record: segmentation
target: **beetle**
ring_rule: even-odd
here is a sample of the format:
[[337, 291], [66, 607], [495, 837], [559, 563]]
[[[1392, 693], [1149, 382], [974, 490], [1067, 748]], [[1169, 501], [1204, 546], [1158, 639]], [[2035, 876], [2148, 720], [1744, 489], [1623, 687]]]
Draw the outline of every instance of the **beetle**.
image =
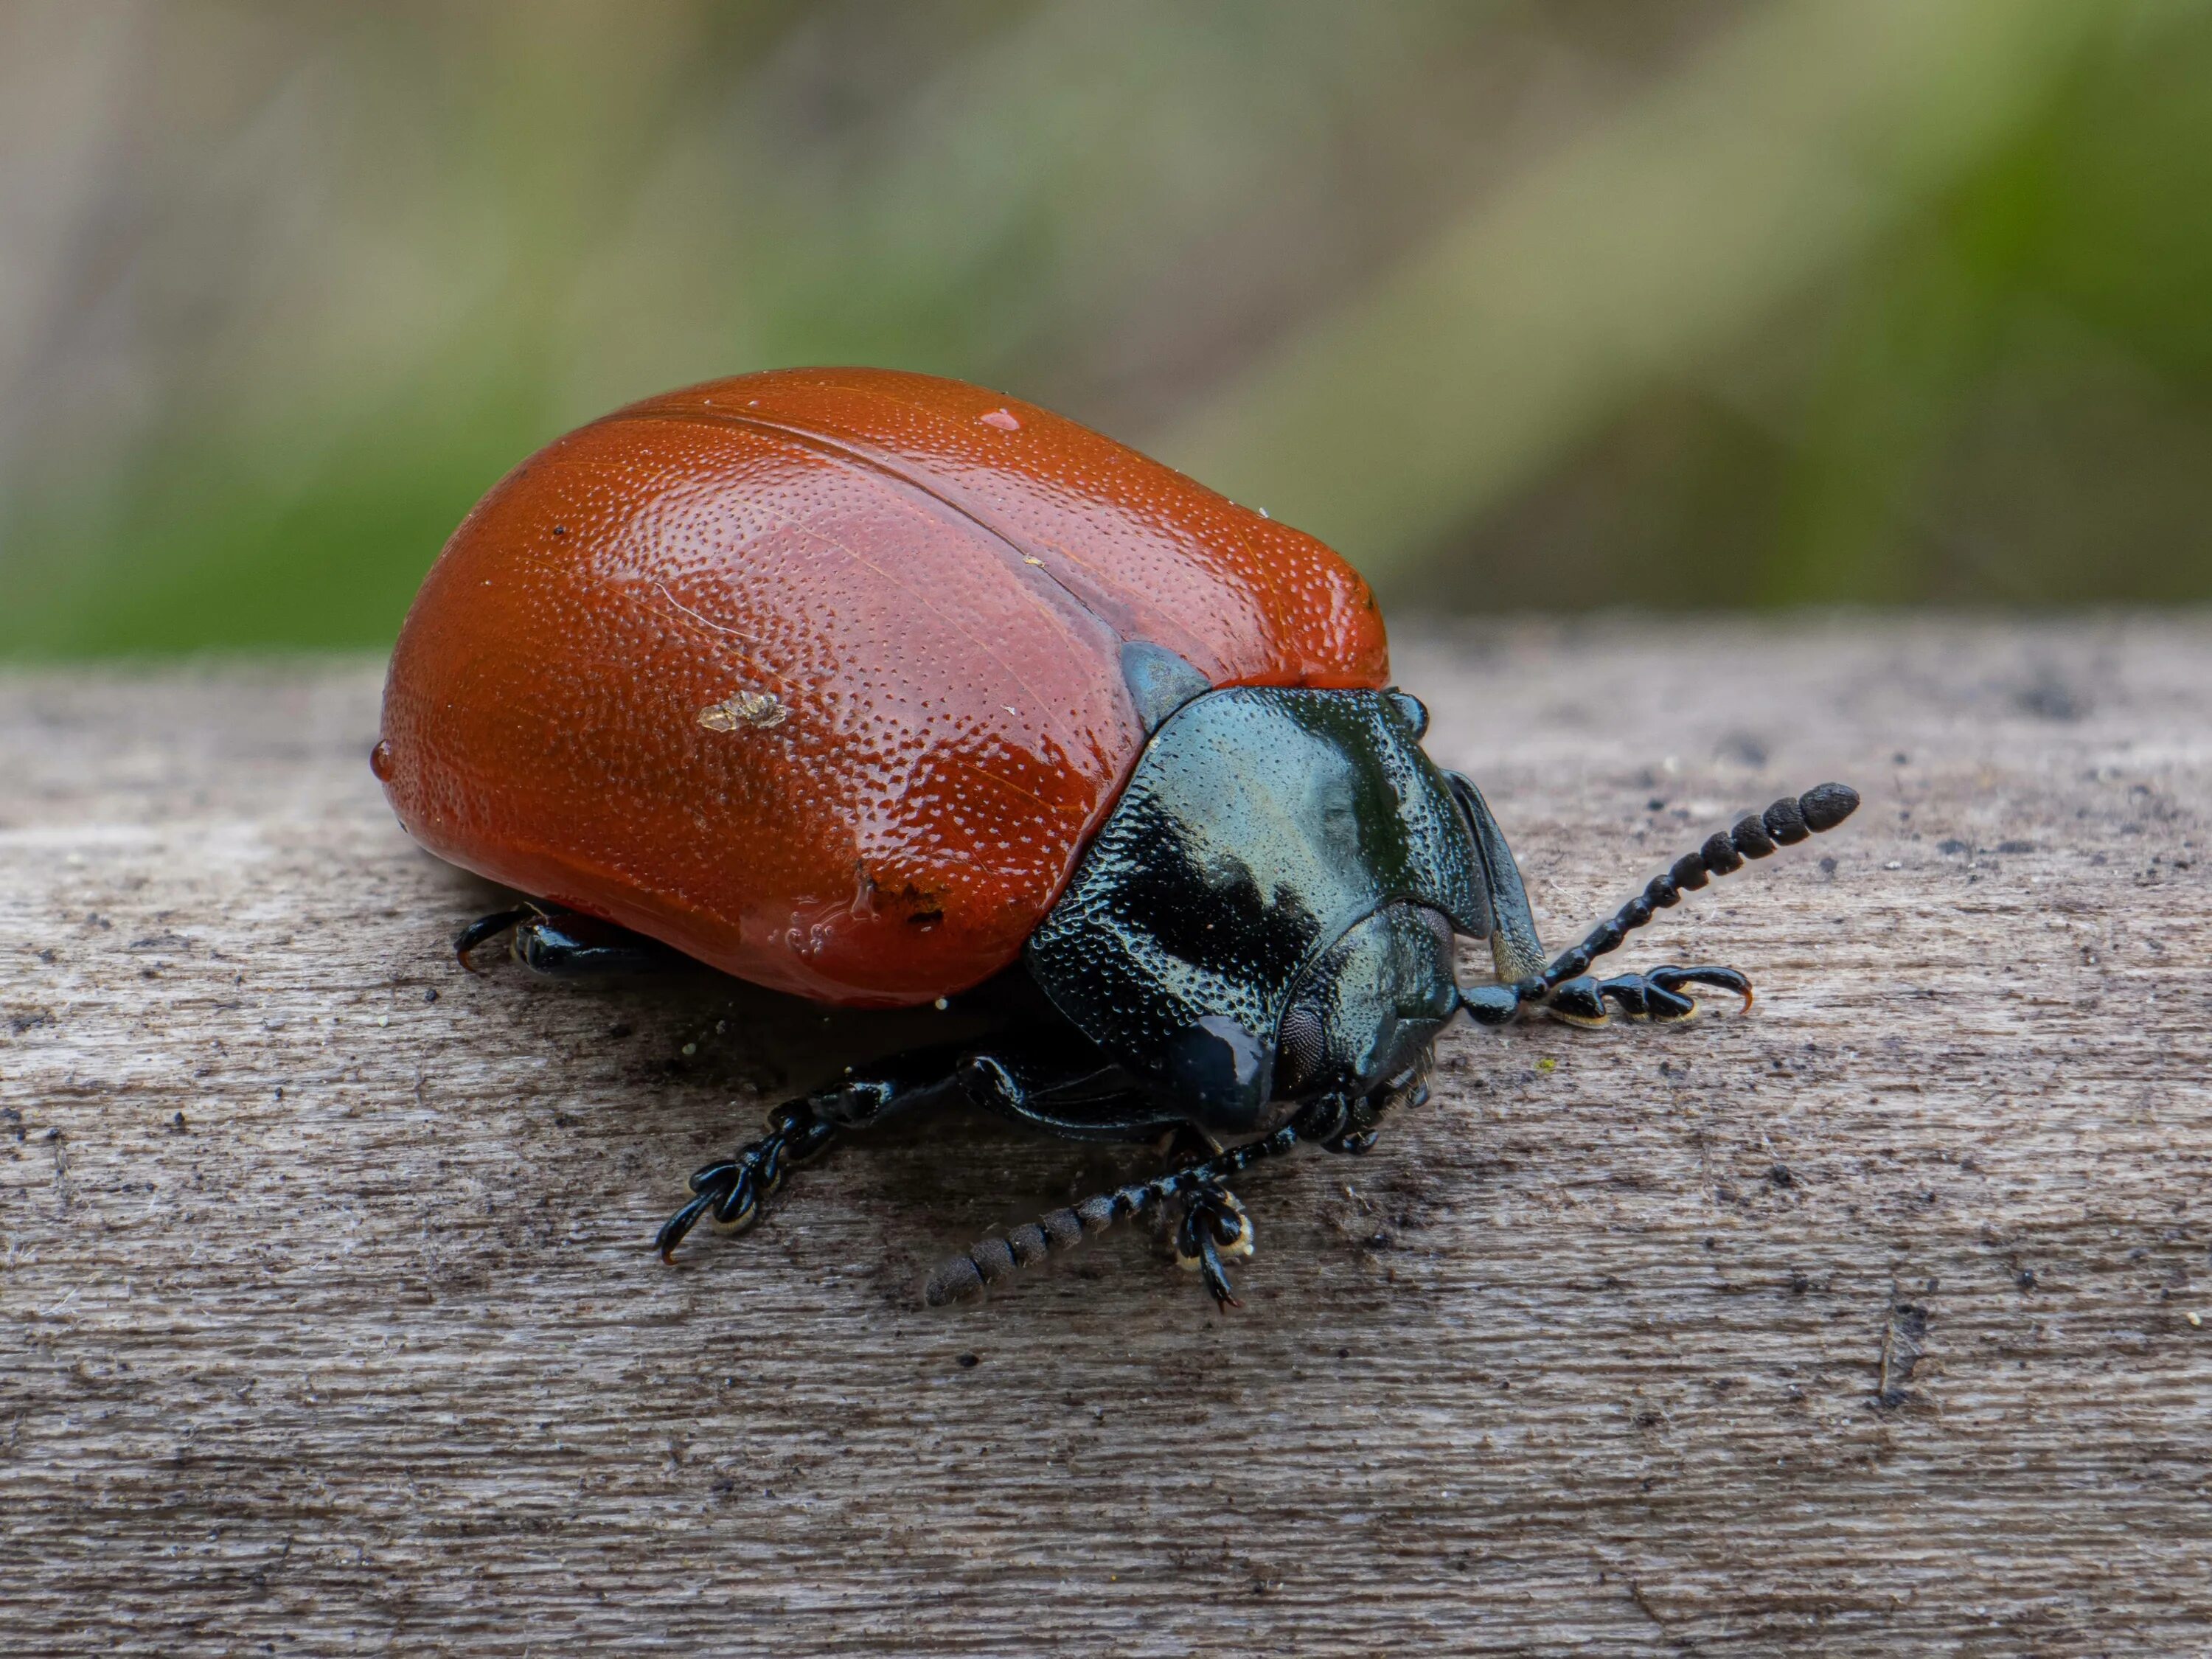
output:
[[[1358, 1154], [1391, 1109], [1423, 1101], [1431, 1048], [1449, 1020], [1688, 1018], [1696, 987], [1752, 995], [1735, 969], [1672, 965], [1599, 979], [1590, 966], [1684, 891], [1844, 819], [1857, 797], [1835, 783], [1776, 803], [1680, 860], [1573, 949], [1547, 959], [1508, 845], [1476, 784], [1426, 757], [1423, 705], [1390, 684], [1383, 624], [1362, 578], [1323, 544], [1042, 408], [965, 384], [908, 374], [831, 368], [721, 379], [632, 405], [556, 440], [496, 484], [456, 530], [424, 581], [395, 646], [372, 765], [404, 827], [429, 851], [532, 897], [463, 932], [460, 959], [504, 935], [516, 960], [547, 975], [645, 967], [659, 945], [750, 981], [831, 1005], [934, 1004], [990, 981], [1029, 988], [1024, 1017], [985, 1040], [895, 1054], [772, 1109], [761, 1138], [699, 1170], [656, 1242], [667, 1258], [701, 1218], [748, 1227], [794, 1167], [890, 1116], [963, 1099], [1061, 1137], [1182, 1141], [1166, 1172], [987, 1239], [931, 1276], [927, 1300], [950, 1301], [1139, 1211], [1174, 1214], [1176, 1250], [1223, 1306], [1236, 1304], [1224, 1258], [1251, 1253], [1252, 1225], [1228, 1183], [1256, 1162], [1304, 1143]], [[1487, 942], [1495, 981], [1462, 988], [1454, 970], [1456, 937]]]

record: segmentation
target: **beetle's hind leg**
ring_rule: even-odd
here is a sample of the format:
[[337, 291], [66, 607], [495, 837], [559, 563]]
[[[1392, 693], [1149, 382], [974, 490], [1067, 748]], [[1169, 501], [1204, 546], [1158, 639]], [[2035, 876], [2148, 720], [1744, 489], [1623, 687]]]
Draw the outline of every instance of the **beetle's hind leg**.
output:
[[595, 917], [532, 902], [483, 917], [463, 931], [455, 942], [455, 954], [462, 968], [476, 972], [473, 954], [504, 934], [508, 937], [512, 958], [537, 974], [556, 977], [661, 971], [682, 963], [682, 957], [653, 941]]

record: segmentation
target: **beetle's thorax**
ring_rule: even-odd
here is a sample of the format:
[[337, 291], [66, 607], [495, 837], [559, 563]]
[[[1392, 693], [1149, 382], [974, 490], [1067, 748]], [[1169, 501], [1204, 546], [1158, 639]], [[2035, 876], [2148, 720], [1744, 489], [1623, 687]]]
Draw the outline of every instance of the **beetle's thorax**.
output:
[[[1421, 750], [1409, 701], [1378, 691], [1245, 687], [1212, 691], [1183, 705], [1155, 732], [1113, 812], [1087, 849], [1069, 886], [1027, 947], [1030, 970], [1060, 1011], [1111, 1056], [1155, 1086], [1188, 1100], [1193, 1118], [1224, 1132], [1267, 1127], [1271, 1103], [1322, 1088], [1369, 1087], [1402, 1066], [1401, 1049], [1429, 1041], [1451, 1009], [1449, 930], [1487, 933], [1487, 897], [1467, 830], [1441, 775]], [[1291, 1010], [1295, 1048], [1284, 1064], [1283, 1020]]]

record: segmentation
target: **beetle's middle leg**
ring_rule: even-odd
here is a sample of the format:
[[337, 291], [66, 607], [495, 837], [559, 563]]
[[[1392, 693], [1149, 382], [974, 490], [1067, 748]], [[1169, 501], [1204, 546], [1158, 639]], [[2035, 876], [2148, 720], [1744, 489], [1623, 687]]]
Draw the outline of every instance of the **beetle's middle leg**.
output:
[[943, 1101], [960, 1092], [957, 1072], [963, 1051], [960, 1045], [941, 1045], [904, 1052], [848, 1072], [839, 1081], [769, 1111], [768, 1134], [745, 1146], [733, 1157], [705, 1165], [689, 1178], [693, 1198], [663, 1224], [655, 1244], [665, 1261], [699, 1220], [710, 1215], [717, 1224], [732, 1231], [745, 1230], [758, 1219], [763, 1203], [781, 1188], [791, 1169], [821, 1156], [842, 1133], [877, 1123], [890, 1115]]
[[1841, 823], [1859, 805], [1856, 791], [1833, 782], [1774, 803], [1760, 816], [1746, 815], [1729, 832], [1715, 834], [1698, 849], [1680, 859], [1577, 945], [1545, 965], [1522, 884], [1498, 828], [1472, 784], [1454, 773], [1447, 775], [1469, 817], [1491, 884], [1494, 922], [1492, 942], [1499, 983], [1462, 994], [1462, 1004], [1480, 1024], [1503, 1024], [1527, 1004], [1567, 1023], [1593, 1026], [1606, 1022], [1609, 1001], [1632, 1017], [1678, 1020], [1693, 1015], [1696, 1006], [1683, 988], [1702, 984], [1733, 992], [1752, 1002], [1752, 983], [1740, 970], [1716, 965], [1662, 967], [1602, 980], [1588, 972], [1595, 959], [1617, 948], [1628, 933], [1717, 876]]
[[1164, 1126], [1160, 1110], [1148, 1103], [1131, 1079], [1072, 1031], [1052, 1030], [1027, 1038], [1009, 1037], [987, 1045], [947, 1044], [907, 1051], [848, 1072], [841, 1080], [769, 1113], [769, 1133], [729, 1158], [702, 1167], [689, 1179], [693, 1198], [662, 1226], [656, 1243], [665, 1259], [702, 1218], [731, 1231], [743, 1231], [758, 1219], [762, 1205], [781, 1188], [792, 1168], [818, 1157], [845, 1133], [874, 1125], [894, 1114], [961, 1099], [1062, 1136], [1112, 1139], [1141, 1139]]

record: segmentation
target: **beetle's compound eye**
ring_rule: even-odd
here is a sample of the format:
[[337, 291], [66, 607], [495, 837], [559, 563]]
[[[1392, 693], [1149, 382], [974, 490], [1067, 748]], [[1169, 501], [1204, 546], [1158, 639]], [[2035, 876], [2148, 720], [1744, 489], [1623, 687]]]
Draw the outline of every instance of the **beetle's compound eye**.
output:
[[1322, 1014], [1305, 1002], [1292, 1003], [1280, 1022], [1277, 1045], [1276, 1082], [1279, 1091], [1293, 1094], [1317, 1071], [1325, 1056], [1326, 1038]]
[[1271, 1057], [1260, 1040], [1240, 1023], [1222, 1015], [1206, 1015], [1178, 1034], [1167, 1046], [1165, 1070], [1168, 1082], [1195, 1120], [1207, 1127], [1232, 1134], [1258, 1127], [1270, 1093]]
[[1418, 739], [1425, 737], [1430, 723], [1429, 712], [1421, 701], [1409, 693], [1394, 687], [1389, 689], [1385, 695], [1412, 728], [1414, 737]]

